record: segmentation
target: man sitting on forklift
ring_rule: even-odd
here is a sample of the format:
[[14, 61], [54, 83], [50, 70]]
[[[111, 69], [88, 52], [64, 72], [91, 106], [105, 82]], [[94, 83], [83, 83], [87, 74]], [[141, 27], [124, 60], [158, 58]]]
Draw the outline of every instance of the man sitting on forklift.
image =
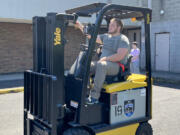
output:
[[[121, 33], [123, 29], [123, 24], [121, 20], [117, 18], [112, 18], [110, 21], [108, 29], [108, 33], [102, 34], [97, 36], [96, 42], [100, 44], [103, 44], [102, 51], [102, 53], [100, 57], [100, 60], [95, 63], [93, 63], [91, 64], [92, 72], [94, 69], [95, 73], [94, 84], [94, 88], [91, 90], [87, 103], [90, 104], [98, 103], [98, 100], [100, 96], [101, 89], [105, 80], [107, 74], [108, 75], [116, 75], [119, 73], [119, 69], [122, 63], [124, 66], [127, 62], [128, 56], [130, 49], [129, 41], [127, 37]], [[77, 23], [76, 22], [75, 27], [77, 27], [83, 32], [84, 27], [78, 20]], [[91, 38], [90, 35], [87, 35], [89, 39]]]

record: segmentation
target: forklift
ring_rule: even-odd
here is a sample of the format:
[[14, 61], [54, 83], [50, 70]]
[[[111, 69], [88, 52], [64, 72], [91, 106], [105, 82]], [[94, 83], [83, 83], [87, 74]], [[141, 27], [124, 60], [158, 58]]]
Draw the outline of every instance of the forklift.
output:
[[[24, 72], [24, 135], [152, 135], [153, 133], [151, 125], [147, 122], [152, 118], [152, 91], [151, 68], [150, 41], [150, 33], [151, 9], [145, 8], [135, 7], [102, 3], [95, 3], [72, 9], [66, 10], [66, 13], [48, 13], [46, 17], [41, 17], [39, 16], [33, 17], [33, 70], [28, 70]], [[137, 74], [131, 74], [129, 68], [130, 60], [127, 64], [124, 71], [120, 70], [121, 76], [107, 76], [106, 79], [107, 80], [102, 89], [101, 96], [98, 103], [94, 104], [87, 104], [86, 100], [88, 88], [92, 78], [89, 77], [90, 71], [90, 66], [94, 52], [96, 39], [99, 32], [102, 20], [104, 20], [109, 23], [111, 18], [118, 18], [122, 19], [135, 18], [140, 21], [143, 20], [145, 27], [145, 50], [146, 70], [145, 75]], [[64, 36], [66, 29], [70, 23], [76, 23], [77, 17], [91, 17], [96, 13], [96, 19], [95, 24], [87, 25], [88, 29], [87, 32], [92, 36], [88, 43], [81, 51], [78, 57], [68, 73], [65, 74], [64, 67], [64, 48], [67, 41]]]

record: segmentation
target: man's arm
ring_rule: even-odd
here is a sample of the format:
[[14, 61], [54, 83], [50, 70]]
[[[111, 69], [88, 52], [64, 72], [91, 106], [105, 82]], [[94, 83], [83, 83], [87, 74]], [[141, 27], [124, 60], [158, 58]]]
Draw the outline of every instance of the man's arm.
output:
[[[75, 28], [79, 28], [84, 35], [84, 27], [78, 20], [75, 25]], [[98, 44], [103, 44], [103, 42], [101, 40], [99, 35], [98, 34], [96, 41]], [[88, 39], [92, 38], [91, 37], [91, 35], [87, 34]]]
[[131, 56], [133, 56], [131, 60], [133, 61], [134, 60], [138, 59], [140, 54], [140, 51], [139, 48], [135, 54], [133, 52], [133, 55]]
[[137, 56], [133, 56], [132, 60], [134, 60], [138, 59], [139, 55]]
[[117, 51], [117, 53], [113, 55], [106, 57], [101, 58], [100, 61], [105, 61], [118, 62], [124, 59], [124, 58], [127, 54], [128, 53], [128, 49], [126, 48], [119, 48]]

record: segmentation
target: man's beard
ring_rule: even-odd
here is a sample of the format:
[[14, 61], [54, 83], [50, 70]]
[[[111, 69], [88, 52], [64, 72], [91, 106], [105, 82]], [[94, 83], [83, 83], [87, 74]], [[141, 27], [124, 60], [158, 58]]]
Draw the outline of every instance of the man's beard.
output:
[[115, 34], [119, 31], [117, 29], [111, 32], [108, 31], [108, 34]]

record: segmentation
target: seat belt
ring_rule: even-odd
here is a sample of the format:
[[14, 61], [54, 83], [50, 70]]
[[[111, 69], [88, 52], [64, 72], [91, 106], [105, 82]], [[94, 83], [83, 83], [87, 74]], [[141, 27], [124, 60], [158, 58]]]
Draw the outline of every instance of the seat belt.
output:
[[119, 61], [118, 64], [120, 67], [121, 67], [123, 72], [125, 71], [125, 67], [123, 63], [122, 65]]

